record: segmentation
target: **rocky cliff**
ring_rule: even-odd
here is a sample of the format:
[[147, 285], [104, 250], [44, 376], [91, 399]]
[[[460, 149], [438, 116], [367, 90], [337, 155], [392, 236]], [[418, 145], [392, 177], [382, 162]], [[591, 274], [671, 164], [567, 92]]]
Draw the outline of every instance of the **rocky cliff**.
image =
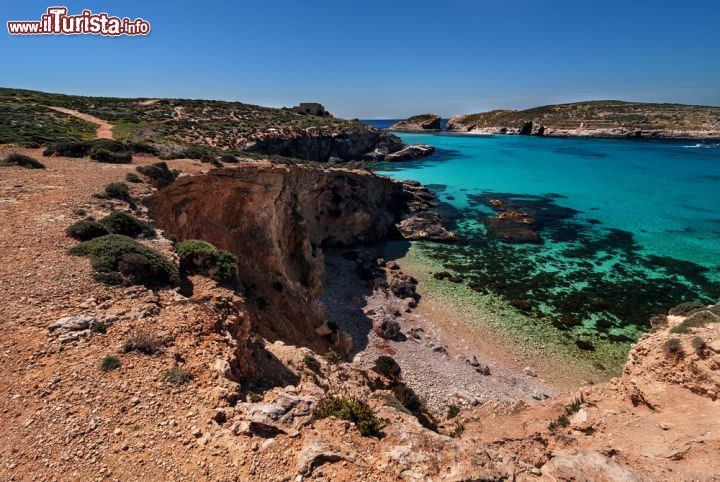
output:
[[720, 138], [720, 107], [666, 104], [639, 103], [616, 101], [593, 101], [587, 102], [543, 106], [520, 111], [514, 110], [496, 110], [474, 114], [453, 116], [448, 120], [447, 131], [480, 134], [507, 134], [561, 136], [659, 138], [709, 139]]
[[397, 122], [387, 129], [392, 130], [410, 132], [432, 132], [441, 130], [441, 120], [440, 116], [433, 114], [424, 114], [411, 117], [407, 119]]
[[[279, 165], [261, 162], [242, 164], [234, 168], [211, 171], [204, 175], [182, 178], [160, 192], [151, 204], [151, 215], [162, 228], [181, 239], [203, 239], [238, 256], [240, 278], [248, 297], [256, 302], [261, 334], [271, 339], [281, 339], [318, 348], [324, 346], [314, 332], [323, 321], [323, 311], [317, 299], [321, 290], [324, 270], [322, 248], [376, 242], [389, 237], [448, 239], [453, 238], [439, 225], [439, 219], [418, 217], [416, 213], [429, 208], [432, 195], [415, 185], [407, 186], [367, 171]], [[406, 215], [401, 227], [395, 226]]]

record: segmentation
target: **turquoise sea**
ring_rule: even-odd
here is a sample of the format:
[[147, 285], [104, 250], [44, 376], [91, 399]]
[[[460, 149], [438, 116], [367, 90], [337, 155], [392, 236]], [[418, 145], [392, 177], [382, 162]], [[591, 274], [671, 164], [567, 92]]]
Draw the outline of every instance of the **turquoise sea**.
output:
[[[439, 210], [465, 240], [457, 244], [413, 243], [415, 258], [462, 278], [462, 283], [434, 279], [448, 292], [471, 293], [462, 296], [493, 296], [519, 315], [515, 320], [544, 320], [543, 338], [555, 330], [569, 347], [590, 358], [599, 347], [620, 343], [619, 359], [632, 341], [650, 328], [649, 318], [681, 302], [695, 300], [711, 302], [720, 299], [720, 144], [709, 142], [526, 137], [522, 136], [475, 136], [440, 134], [397, 134], [407, 143], [431, 144], [438, 149], [433, 156], [410, 162], [379, 165], [378, 172], [399, 179], [413, 179], [430, 186], [442, 203]], [[494, 218], [502, 212], [531, 217], [536, 238], [528, 242], [505, 242], [491, 228]]]

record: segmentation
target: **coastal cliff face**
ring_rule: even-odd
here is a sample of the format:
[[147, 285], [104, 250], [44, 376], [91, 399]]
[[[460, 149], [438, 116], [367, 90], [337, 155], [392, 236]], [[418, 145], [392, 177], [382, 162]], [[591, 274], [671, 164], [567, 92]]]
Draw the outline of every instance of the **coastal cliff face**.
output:
[[400, 139], [393, 135], [373, 128], [355, 130], [354, 132], [345, 131], [325, 132], [312, 130], [300, 132], [294, 132], [274, 133], [257, 138], [245, 146], [245, 150], [270, 155], [278, 155], [316, 162], [360, 160], [383, 160], [389, 155], [402, 150], [405, 146]]
[[422, 115], [417, 115], [401, 121], [394, 124], [387, 129], [391, 130], [410, 132], [435, 132], [441, 130], [441, 117], [434, 114], [424, 114]]
[[323, 322], [323, 311], [317, 299], [322, 287], [324, 268], [323, 247], [375, 242], [399, 233], [395, 225], [409, 208], [408, 201], [412, 198], [400, 183], [362, 171], [279, 165], [262, 162], [243, 164], [231, 169], [213, 170], [204, 175], [182, 178], [160, 192], [151, 204], [151, 215], [166, 232], [182, 239], [202, 239], [235, 254], [239, 261], [239, 277], [250, 299], [257, 303], [260, 332], [269, 339], [281, 339], [320, 348], [322, 344], [314, 331]]
[[720, 138], [720, 108], [713, 107], [667, 104], [636, 103], [615, 101], [594, 101], [588, 102], [544, 106], [520, 111], [514, 110], [496, 110], [482, 113], [452, 116], [447, 123], [447, 131], [478, 134], [507, 134], [557, 136], [649, 138], [706, 139]]

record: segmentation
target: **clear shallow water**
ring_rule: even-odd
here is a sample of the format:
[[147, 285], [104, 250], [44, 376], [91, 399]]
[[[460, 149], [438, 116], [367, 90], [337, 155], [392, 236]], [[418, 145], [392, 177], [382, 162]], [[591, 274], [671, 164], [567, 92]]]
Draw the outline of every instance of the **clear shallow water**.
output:
[[[649, 317], [685, 300], [717, 300], [720, 296], [720, 145], [703, 143], [584, 139], [563, 139], [510, 136], [471, 136], [400, 134], [405, 142], [433, 144], [438, 150], [433, 156], [413, 162], [379, 166], [379, 173], [402, 179], [412, 179], [430, 185], [444, 204], [445, 216], [466, 241], [453, 246], [413, 242], [414, 257], [425, 258], [435, 271], [441, 268], [463, 277], [462, 288], [448, 281], [438, 281], [446, 292], [497, 296], [518, 313], [518, 323], [541, 319], [547, 324], [540, 331], [547, 338], [549, 325], [573, 348], [588, 355], [605, 344], [627, 344], [649, 328]], [[541, 242], [512, 244], [501, 241], [487, 231], [487, 221], [503, 210], [531, 213], [534, 218], [546, 218], [534, 228]], [[505, 209], [491, 206], [500, 199]]]

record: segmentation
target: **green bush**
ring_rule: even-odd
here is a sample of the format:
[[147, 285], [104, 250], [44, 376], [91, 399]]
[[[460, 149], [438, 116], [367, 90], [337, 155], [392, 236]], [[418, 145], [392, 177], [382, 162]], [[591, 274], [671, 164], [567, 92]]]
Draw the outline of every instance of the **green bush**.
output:
[[231, 154], [222, 154], [220, 160], [225, 163], [235, 164], [239, 162], [239, 159], [235, 156]]
[[109, 139], [96, 139], [91, 142], [91, 154], [93, 150], [98, 150], [102, 149], [114, 153], [124, 153], [129, 151], [130, 147], [126, 144], [120, 141]]
[[178, 368], [171, 368], [163, 372], [163, 381], [174, 384], [184, 384], [192, 379], [192, 375], [189, 373]]
[[218, 249], [210, 243], [200, 240], [188, 240], [176, 244], [176, 250], [180, 259], [180, 268], [181, 272], [192, 272], [208, 276], [221, 283], [233, 283], [237, 278], [237, 267], [238, 259], [231, 253]]
[[85, 241], [106, 235], [110, 233], [106, 227], [98, 222], [88, 219], [74, 223], [66, 229], [66, 234], [71, 237], [80, 241]]
[[460, 408], [456, 405], [452, 404], [448, 406], [447, 415], [447, 419], [451, 419], [455, 417], [460, 413]]
[[112, 356], [105, 356], [102, 361], [101, 366], [101, 370], [105, 372], [111, 371], [120, 368], [121, 364], [120, 360], [116, 357]]
[[376, 359], [372, 370], [386, 377], [391, 380], [396, 381], [400, 379], [401, 372], [401, 368], [395, 360], [391, 356], [382, 355]]
[[156, 235], [155, 231], [150, 225], [123, 211], [114, 211], [99, 221], [99, 224], [106, 228], [109, 233], [122, 235], [132, 237], [136, 237], [142, 234], [146, 237], [152, 237]]
[[392, 388], [393, 395], [413, 414], [418, 415], [424, 411], [424, 407], [420, 399], [412, 389], [403, 384], [401, 384]]
[[93, 148], [90, 153], [90, 158], [96, 161], [104, 163], [119, 164], [126, 164], [132, 162], [132, 156], [130, 152], [112, 152], [106, 149], [102, 148]]
[[432, 430], [437, 430], [437, 425], [435, 420], [417, 394], [409, 387], [401, 383], [393, 387], [392, 390], [394, 396], [410, 413], [414, 415], [423, 426]]
[[357, 399], [347, 399], [340, 397], [330, 397], [321, 400], [318, 404], [317, 415], [321, 417], [327, 417], [334, 416], [340, 419], [352, 422], [363, 436], [381, 436], [380, 427], [380, 422], [375, 416], [371, 408], [364, 402]]
[[132, 183], [142, 183], [142, 180], [137, 174], [133, 173], [127, 173], [126, 176], [126, 181]]
[[310, 355], [305, 355], [304, 359], [303, 360], [304, 364], [311, 370], [316, 373], [320, 371], [321, 367], [321, 365], [319, 361], [314, 357]]
[[91, 142], [87, 141], [64, 141], [50, 144], [43, 152], [43, 156], [52, 156], [54, 155], [75, 158], [79, 158], [87, 156], [90, 152], [93, 146]]
[[132, 197], [131, 199], [129, 188], [126, 184], [118, 182], [108, 184], [105, 188], [104, 193], [105, 197], [109, 198], [122, 200], [132, 204]]
[[97, 273], [96, 280], [109, 284], [117, 284], [130, 285], [139, 284], [150, 286], [173, 284], [177, 282], [178, 277], [176, 268], [159, 252], [143, 245], [129, 237], [115, 234], [110, 234], [83, 242], [69, 250], [69, 254], [89, 258], [92, 266]]
[[136, 170], [150, 179], [150, 184], [157, 188], [161, 188], [167, 186], [175, 180], [177, 176], [177, 172], [169, 169], [166, 162], [159, 162], [151, 165], [143, 166], [138, 166]]
[[45, 167], [42, 163], [31, 157], [26, 155], [15, 153], [11, 153], [2, 161], [0, 161], [0, 166], [9, 166], [14, 165], [25, 168], [34, 169], [44, 169]]

